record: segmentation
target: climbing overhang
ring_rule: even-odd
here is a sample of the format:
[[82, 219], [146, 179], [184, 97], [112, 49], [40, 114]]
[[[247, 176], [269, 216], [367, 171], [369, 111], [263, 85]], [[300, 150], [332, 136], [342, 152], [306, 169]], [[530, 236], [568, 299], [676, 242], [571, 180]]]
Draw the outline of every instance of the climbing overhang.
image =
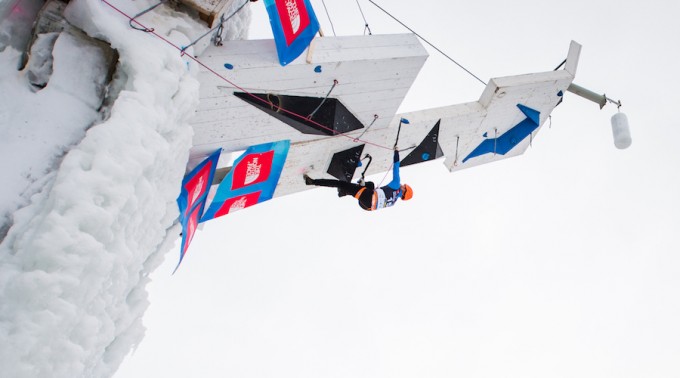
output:
[[[414, 35], [399, 35], [316, 38], [313, 52], [283, 68], [278, 64], [272, 41], [236, 41], [225, 43], [224, 48], [209, 48], [200, 60], [216, 71], [204, 70], [198, 75], [201, 82], [201, 102], [192, 123], [195, 133], [191, 157], [194, 162], [218, 148], [228, 152], [245, 150], [249, 146], [279, 140], [290, 140], [290, 148], [275, 194], [279, 196], [306, 189], [300, 177], [301, 169], [311, 169], [314, 176], [342, 177], [346, 180], [356, 180], [356, 170], [347, 167], [367, 153], [374, 158], [367, 175], [390, 170], [391, 152], [400, 118], [411, 121], [401, 131], [398, 147], [403, 150], [402, 161], [405, 166], [435, 160], [444, 156], [446, 168], [454, 171], [518, 155], [525, 151], [554, 108], [559, 104], [574, 78], [581, 46], [572, 42], [563, 69], [545, 72], [491, 79], [479, 99], [474, 102], [394, 115], [427, 57], [426, 51]], [[318, 103], [320, 109], [328, 101], [343, 106], [357, 125], [339, 134], [335, 130], [318, 136], [299, 125], [315, 121], [311, 104]], [[283, 103], [307, 105], [300, 107], [279, 106]], [[316, 122], [320, 128], [333, 127]], [[339, 161], [346, 155], [348, 162]]]

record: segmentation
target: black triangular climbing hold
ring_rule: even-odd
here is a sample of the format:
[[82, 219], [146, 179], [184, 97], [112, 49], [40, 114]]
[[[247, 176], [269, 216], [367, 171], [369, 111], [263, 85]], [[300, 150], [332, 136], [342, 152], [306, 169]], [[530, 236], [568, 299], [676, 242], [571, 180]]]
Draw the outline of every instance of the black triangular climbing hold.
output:
[[441, 120], [439, 120], [420, 144], [400, 162], [400, 166], [406, 166], [436, 159], [444, 155], [442, 150], [438, 142], [440, 124]]
[[331, 175], [339, 180], [347, 182], [351, 182], [351, 181], [358, 166], [359, 161], [365, 145], [360, 145], [349, 149], [335, 153], [332, 158], [327, 173]]
[[[350, 132], [365, 127], [337, 98], [325, 98], [253, 93], [234, 92], [235, 96], [265, 112], [271, 116], [280, 120], [304, 134], [323, 135], [333, 135]], [[312, 113], [312, 118], [306, 118]]]

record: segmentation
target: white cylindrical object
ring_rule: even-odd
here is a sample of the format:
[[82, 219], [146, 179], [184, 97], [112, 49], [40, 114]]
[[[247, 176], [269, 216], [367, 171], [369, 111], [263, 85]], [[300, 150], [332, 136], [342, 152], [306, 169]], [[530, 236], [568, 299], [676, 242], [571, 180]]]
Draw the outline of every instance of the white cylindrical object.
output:
[[619, 149], [626, 149], [631, 145], [632, 141], [629, 125], [627, 118], [625, 114], [619, 112], [612, 116], [611, 120], [614, 142], [615, 146]]

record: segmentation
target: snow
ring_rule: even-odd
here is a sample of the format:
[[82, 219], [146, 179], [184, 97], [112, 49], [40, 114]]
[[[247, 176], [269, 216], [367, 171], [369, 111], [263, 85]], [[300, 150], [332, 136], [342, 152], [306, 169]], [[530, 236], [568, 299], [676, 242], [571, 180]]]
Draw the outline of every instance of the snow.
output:
[[[174, 48], [151, 35], [130, 29], [126, 19], [100, 0], [72, 0], [67, 7], [66, 18], [89, 35], [108, 41], [121, 57], [110, 92], [117, 96], [113, 105], [99, 109], [105, 67], [99, 54], [68, 32], [39, 41], [42, 48], [55, 43], [51, 59], [42, 50], [40, 64], [18, 72], [20, 40], [27, 40], [25, 24], [14, 18], [7, 2], [0, 10], [9, 17], [0, 26], [0, 150], [2, 154], [0, 220], [0, 362], [5, 377], [64, 377], [113, 375], [123, 359], [145, 335], [141, 319], [149, 304], [146, 291], [149, 273], [158, 266], [179, 235], [176, 201], [191, 145], [192, 130], [187, 122], [198, 104], [197, 68]], [[207, 29], [186, 15], [163, 6], [141, 19], [153, 25], [157, 33], [175, 44], [186, 44]], [[111, 3], [126, 13], [134, 14], [155, 3], [151, 1], [120, 1]], [[16, 1], [17, 7], [38, 9], [39, 1]], [[40, 90], [28, 82], [29, 69], [32, 81], [47, 80], [47, 86]], [[234, 19], [237, 29], [247, 22], [248, 12]], [[200, 49], [208, 42], [202, 41], [193, 48]]]
[[2, 25], [0, 29], [0, 53], [4, 50], [6, 45], [21, 50], [29, 40], [31, 27], [36, 14], [42, 5], [42, 1], [34, 0], [6, 0], [0, 3], [0, 18]]

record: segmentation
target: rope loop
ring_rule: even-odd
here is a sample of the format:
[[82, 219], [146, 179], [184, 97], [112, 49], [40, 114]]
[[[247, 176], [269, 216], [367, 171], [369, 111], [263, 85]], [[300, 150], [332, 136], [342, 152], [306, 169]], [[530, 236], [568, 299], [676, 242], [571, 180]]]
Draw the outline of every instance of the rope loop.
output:
[[[154, 32], [155, 28], [147, 28], [137, 21], [136, 18], [140, 17], [145, 14], [151, 11], [165, 2], [167, 0], [160, 0], [160, 2], [156, 4], [137, 14], [129, 19], [129, 26], [134, 29], [140, 31], [142, 31], [148, 33]], [[143, 26], [141, 28], [134, 25], [133, 26], [133, 22], [138, 25]]]
[[374, 114], [374, 117], [372, 121], [366, 129], [357, 137], [353, 139], [353, 142], [358, 142], [363, 135], [369, 130], [379, 117], [377, 114]]
[[356, 3], [358, 7], [364, 22], [364, 36], [366, 33], [367, 30], [368, 32], [369, 33], [367, 34], [372, 35], [372, 33], [363, 11], [360, 4], [358, 0], [356, 0]]
[[331, 93], [338, 83], [339, 83], [337, 79], [333, 79], [333, 84], [323, 100], [321, 102], [306, 118], [310, 121], [314, 115], [322, 106], [329, 97]]
[[[188, 45], [183, 47], [181, 50], [183, 52], [190, 47], [194, 45], [206, 36], [216, 30], [220, 30], [219, 41], [219, 45], [215, 42], [217, 46], [221, 46], [222, 39], [221, 34], [221, 30], [223, 30], [223, 24], [225, 23], [244, 8], [246, 4], [248, 4], [250, 0], [245, 0], [245, 2], [241, 5], [233, 12], [228, 17], [224, 18], [222, 14], [220, 21], [218, 25], [202, 35]], [[216, 42], [218, 39], [218, 37], [214, 37]]]

